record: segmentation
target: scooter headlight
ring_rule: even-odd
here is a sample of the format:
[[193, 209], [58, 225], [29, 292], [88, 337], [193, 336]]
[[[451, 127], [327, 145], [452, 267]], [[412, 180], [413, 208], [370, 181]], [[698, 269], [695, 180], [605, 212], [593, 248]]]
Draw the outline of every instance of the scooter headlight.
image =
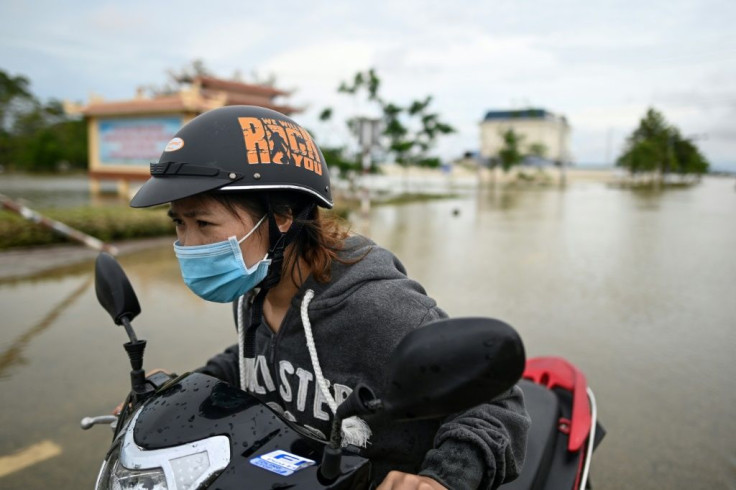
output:
[[154, 468], [138, 470], [132, 470], [124, 467], [118, 458], [119, 454], [117, 451], [107, 462], [107, 468], [103, 468], [100, 480], [97, 487], [98, 489], [121, 490], [168, 490], [165, 473], [162, 468]]
[[[101, 488], [116, 490], [158, 490], [169, 489], [163, 468], [131, 469], [122, 466], [117, 453], [114, 458], [109, 459], [109, 470], [104, 472]], [[196, 489], [201, 476], [208, 472], [211, 467], [207, 451], [172, 459], [170, 463], [175, 482], [175, 489]]]
[[139, 489], [154, 490], [195, 490], [208, 482], [227, 466], [230, 460], [230, 448], [229, 439], [225, 436], [216, 436], [179, 446], [154, 450], [145, 450], [137, 446], [133, 441], [133, 431], [137, 414], [127, 428], [121, 441], [105, 461], [98, 477], [96, 488], [100, 490], [135, 490]]

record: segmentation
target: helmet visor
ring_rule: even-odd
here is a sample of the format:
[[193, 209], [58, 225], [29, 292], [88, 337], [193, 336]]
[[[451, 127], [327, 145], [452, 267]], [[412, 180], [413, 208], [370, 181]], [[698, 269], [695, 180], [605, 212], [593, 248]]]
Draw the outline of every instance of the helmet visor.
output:
[[151, 177], [138, 191], [130, 202], [130, 206], [134, 208], [140, 208], [153, 206], [163, 204], [221, 187], [227, 184], [232, 183], [232, 179], [222, 178], [208, 178], [181, 176], [173, 177], [163, 176], [161, 177]]

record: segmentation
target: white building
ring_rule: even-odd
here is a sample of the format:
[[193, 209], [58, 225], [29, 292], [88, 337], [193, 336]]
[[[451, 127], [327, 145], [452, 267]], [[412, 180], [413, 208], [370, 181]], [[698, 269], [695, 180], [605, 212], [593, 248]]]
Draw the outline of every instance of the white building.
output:
[[528, 154], [535, 145], [540, 145], [544, 150], [542, 161], [536, 161], [542, 164], [548, 163], [569, 164], [571, 160], [569, 149], [570, 127], [565, 117], [552, 114], [544, 109], [529, 108], [529, 109], [493, 111], [487, 112], [484, 119], [480, 124], [480, 154], [483, 160], [495, 159], [504, 144], [503, 135], [509, 128], [522, 138], [520, 148], [522, 154]]

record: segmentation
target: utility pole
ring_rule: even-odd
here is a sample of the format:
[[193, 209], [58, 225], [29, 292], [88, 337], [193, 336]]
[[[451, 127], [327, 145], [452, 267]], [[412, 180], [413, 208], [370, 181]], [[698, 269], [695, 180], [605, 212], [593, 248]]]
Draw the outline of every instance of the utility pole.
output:
[[568, 156], [567, 143], [567, 137], [569, 129], [569, 126], [565, 117], [563, 116], [559, 116], [559, 151], [560, 173], [560, 183], [561, 187], [565, 187], [567, 179], [566, 168]]
[[376, 118], [362, 117], [357, 118], [357, 131], [358, 141], [361, 152], [362, 182], [361, 197], [361, 214], [366, 218], [369, 216], [371, 203], [369, 186], [367, 181], [372, 162], [372, 152], [374, 148], [378, 146], [380, 126], [381, 120]]

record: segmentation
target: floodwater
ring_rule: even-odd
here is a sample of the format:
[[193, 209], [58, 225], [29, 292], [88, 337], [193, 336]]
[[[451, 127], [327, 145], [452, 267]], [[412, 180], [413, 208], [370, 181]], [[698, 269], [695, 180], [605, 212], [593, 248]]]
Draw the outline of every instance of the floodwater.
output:
[[102, 181], [100, 186], [101, 194], [93, 197], [89, 192], [89, 183], [85, 174], [72, 174], [64, 176], [29, 176], [21, 174], [0, 174], [0, 193], [23, 204], [32, 208], [43, 209], [58, 207], [63, 208], [88, 205], [120, 204], [122, 200], [115, 193], [115, 181]]
[[[599, 416], [608, 433], [593, 459], [592, 479], [596, 489], [654, 489], [733, 488], [736, 477], [736, 387], [733, 357], [736, 347], [736, 199], [733, 179], [707, 178], [696, 188], [644, 193], [608, 187], [599, 182], [573, 182], [565, 189], [481, 189], [456, 199], [373, 208], [370, 225], [357, 221], [353, 225], [396, 253], [410, 272], [452, 316], [484, 315], [499, 318], [516, 327], [524, 339], [528, 356], [561, 355], [583, 369], [598, 401]], [[0, 387], [3, 393], [0, 403], [0, 458], [33, 447], [45, 448], [46, 459], [0, 478], [0, 488], [91, 488], [111, 434], [103, 425], [84, 432], [77, 425], [83, 416], [107, 413], [123, 398], [128, 382], [128, 363], [122, 348], [125, 332], [113, 324], [95, 300], [91, 262], [32, 279], [0, 282]], [[148, 339], [146, 366], [185, 371], [201, 364], [209, 356], [236, 340], [229, 306], [200, 302], [182, 285], [169, 245], [121, 257], [144, 310], [134, 324], [140, 337]]]

